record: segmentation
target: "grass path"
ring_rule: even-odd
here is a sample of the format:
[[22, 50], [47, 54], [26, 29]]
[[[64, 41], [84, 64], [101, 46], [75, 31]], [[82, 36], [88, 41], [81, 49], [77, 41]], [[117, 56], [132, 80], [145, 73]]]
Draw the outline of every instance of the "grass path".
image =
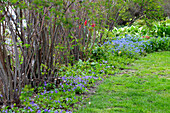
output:
[[159, 52], [150, 54], [145, 57], [135, 61], [131, 66], [125, 67], [127, 68], [115, 76], [111, 76], [110, 78], [105, 79], [103, 83], [99, 85], [95, 94], [91, 96], [89, 101], [86, 106], [86, 107], [79, 110], [78, 113], [170, 113], [170, 51], [168, 52]]

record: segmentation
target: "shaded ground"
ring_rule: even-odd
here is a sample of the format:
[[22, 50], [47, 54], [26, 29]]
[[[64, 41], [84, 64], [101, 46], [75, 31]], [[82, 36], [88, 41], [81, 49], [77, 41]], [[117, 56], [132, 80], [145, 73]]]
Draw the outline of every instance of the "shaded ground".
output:
[[170, 52], [157, 52], [159, 53], [154, 53], [150, 54], [145, 57], [138, 60], [130, 66], [128, 66], [118, 74], [116, 76], [112, 76], [109, 78], [105, 79], [103, 83], [102, 84], [98, 86], [97, 90], [90, 98], [88, 103], [87, 101], [86, 107], [82, 108], [77, 112], [80, 113], [116, 113], [114, 112], [123, 113], [169, 113], [170, 111], [170, 56]]

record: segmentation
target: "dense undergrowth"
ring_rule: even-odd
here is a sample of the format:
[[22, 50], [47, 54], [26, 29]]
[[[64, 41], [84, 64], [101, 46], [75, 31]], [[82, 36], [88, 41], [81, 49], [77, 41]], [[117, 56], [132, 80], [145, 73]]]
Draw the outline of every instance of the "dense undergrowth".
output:
[[[159, 51], [170, 51], [170, 37], [158, 37], [144, 36], [138, 35], [134, 36], [133, 33], [129, 33], [129, 36], [125, 31], [124, 35], [116, 36], [107, 38], [104, 44], [97, 44], [93, 50], [92, 54], [88, 60], [84, 61], [80, 60], [73, 66], [62, 66], [58, 74], [59, 78], [53, 83], [49, 83], [45, 82], [36, 88], [32, 88], [28, 85], [23, 89], [20, 97], [21, 103], [19, 107], [15, 104], [1, 109], [2, 112], [6, 112], [10, 113], [15, 112], [21, 113], [19, 112], [44, 113], [56, 113], [60, 112], [67, 113], [76, 112], [79, 107], [83, 105], [83, 101], [88, 101], [88, 94], [90, 88], [95, 85], [96, 81], [101, 81], [105, 78], [115, 74], [126, 65], [131, 63], [135, 60], [152, 52]], [[2, 100], [2, 94], [0, 98]], [[134, 30], [129, 30], [132, 31]]]

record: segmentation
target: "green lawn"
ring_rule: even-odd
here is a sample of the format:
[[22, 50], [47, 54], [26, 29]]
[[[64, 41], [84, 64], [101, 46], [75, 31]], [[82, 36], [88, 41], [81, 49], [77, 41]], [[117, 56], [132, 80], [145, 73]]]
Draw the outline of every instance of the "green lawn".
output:
[[150, 54], [145, 57], [135, 61], [131, 66], [127, 66], [125, 70], [123, 70], [118, 74], [109, 78], [105, 79], [103, 83], [99, 85], [94, 95], [91, 95], [90, 99], [87, 103], [86, 107], [81, 108], [78, 112], [79, 113], [116, 113], [114, 112], [121, 113], [170, 113], [170, 51], [168, 52], [158, 52]]

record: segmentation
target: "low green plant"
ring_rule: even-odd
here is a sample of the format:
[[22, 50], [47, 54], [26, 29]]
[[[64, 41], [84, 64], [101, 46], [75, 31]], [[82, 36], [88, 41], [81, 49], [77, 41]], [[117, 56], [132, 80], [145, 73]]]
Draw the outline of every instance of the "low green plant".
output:
[[144, 42], [144, 47], [146, 52], [149, 53], [157, 51], [166, 51], [170, 50], [170, 38], [168, 37], [162, 37], [164, 38], [159, 37], [157, 38], [152, 38]]

